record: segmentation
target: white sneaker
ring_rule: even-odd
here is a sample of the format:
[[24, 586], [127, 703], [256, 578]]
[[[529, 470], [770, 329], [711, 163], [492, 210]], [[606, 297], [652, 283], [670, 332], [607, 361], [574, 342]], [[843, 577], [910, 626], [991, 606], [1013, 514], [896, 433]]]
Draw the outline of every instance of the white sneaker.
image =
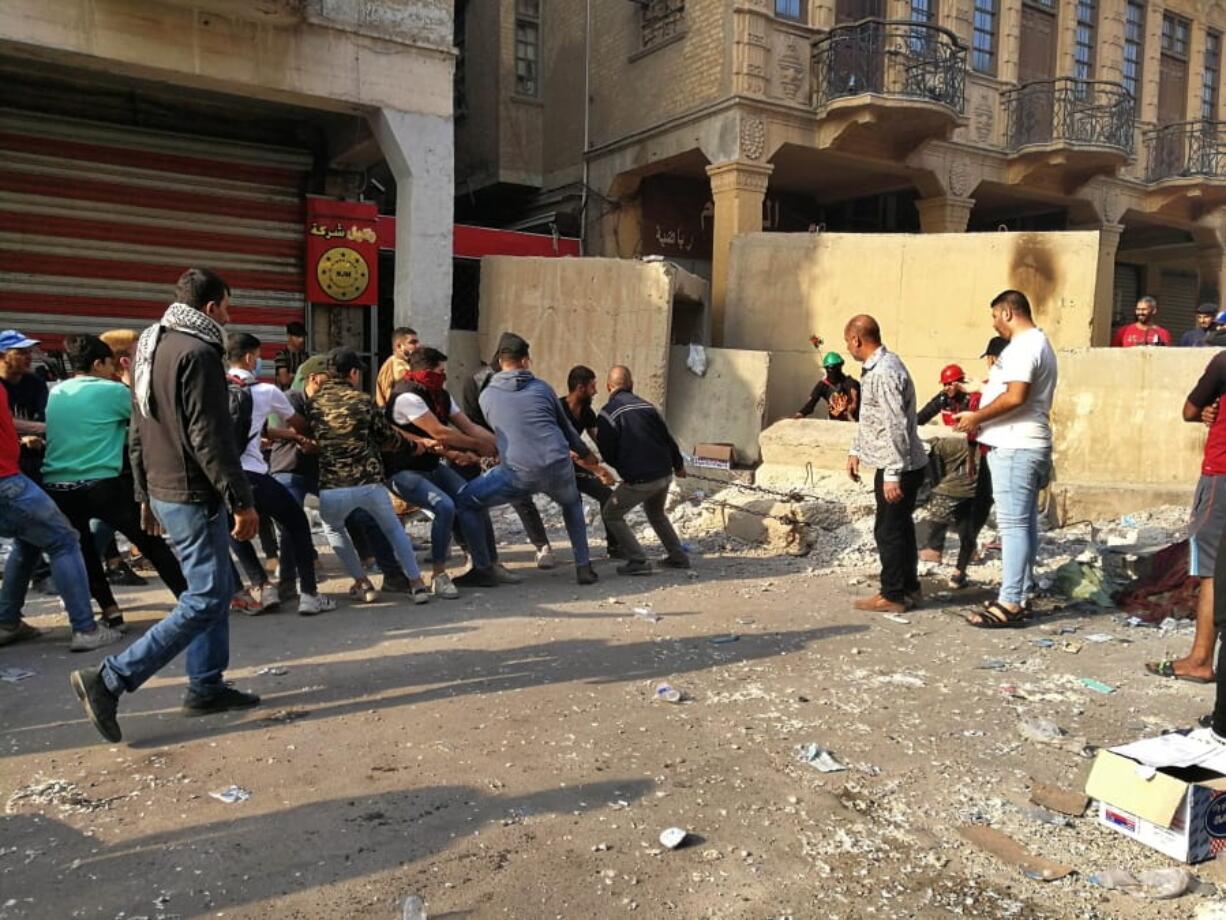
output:
[[327, 596], [317, 593], [312, 595], [308, 594], [300, 595], [297, 612], [301, 615], [308, 616], [335, 610], [337, 606], [336, 602]]
[[494, 563], [492, 567], [493, 572], [500, 583], [505, 584], [519, 584], [523, 582], [523, 578], [510, 572], [505, 566], [500, 563]]
[[378, 600], [378, 592], [373, 588], [368, 588], [363, 590], [362, 594], [362, 598], [365, 603], [373, 603]]
[[123, 637], [120, 633], [103, 623], [98, 623], [96, 629], [91, 632], [73, 632], [69, 648], [73, 652], [91, 651], [112, 643], [120, 641]]
[[455, 599], [459, 597], [459, 593], [448, 574], [442, 573], [433, 577], [431, 587], [432, 593], [436, 596], [448, 599]]
[[538, 568], [544, 570], [552, 569], [556, 567], [556, 560], [550, 546], [547, 545], [537, 550], [536, 555], [536, 563]]
[[279, 607], [281, 603], [281, 599], [279, 594], [279, 590], [276, 584], [270, 582], [264, 585], [260, 591], [260, 602], [264, 611], [271, 611]]
[[411, 589], [411, 599], [414, 605], [420, 605], [428, 603], [430, 598], [430, 590], [423, 585], [416, 586]]

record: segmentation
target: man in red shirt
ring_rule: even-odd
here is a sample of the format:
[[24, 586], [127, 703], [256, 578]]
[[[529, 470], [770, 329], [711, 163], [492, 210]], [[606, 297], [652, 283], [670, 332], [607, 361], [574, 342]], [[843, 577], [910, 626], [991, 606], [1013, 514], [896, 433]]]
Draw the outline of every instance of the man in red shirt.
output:
[[1187, 398], [1183, 411], [1184, 421], [1209, 425], [1209, 431], [1204, 450], [1201, 475], [1196, 488], [1189, 527], [1190, 551], [1189, 574], [1201, 580], [1192, 650], [1185, 658], [1146, 663], [1146, 668], [1151, 674], [1198, 683], [1214, 682], [1213, 656], [1217, 635], [1214, 622], [1215, 566], [1219, 544], [1226, 529], [1226, 414], [1219, 413], [1219, 401], [1226, 392], [1226, 351], [1211, 359], [1198, 383]]
[[1112, 347], [1163, 346], [1170, 347], [1173, 341], [1168, 330], [1156, 324], [1154, 320], [1158, 312], [1157, 300], [1151, 296], [1144, 296], [1138, 300], [1135, 309], [1136, 322], [1122, 327], [1115, 332], [1112, 341]]
[[0, 386], [0, 536], [13, 538], [13, 546], [0, 587], [0, 646], [37, 637], [41, 632], [22, 620], [21, 613], [32, 572], [41, 552], [48, 554], [54, 581], [62, 596], [73, 631], [71, 650], [89, 651], [119, 640], [121, 635], [107, 626], [96, 622], [92, 611], [88, 578], [77, 533], [49, 496], [19, 469], [19, 442], [9, 405], [7, 390]]

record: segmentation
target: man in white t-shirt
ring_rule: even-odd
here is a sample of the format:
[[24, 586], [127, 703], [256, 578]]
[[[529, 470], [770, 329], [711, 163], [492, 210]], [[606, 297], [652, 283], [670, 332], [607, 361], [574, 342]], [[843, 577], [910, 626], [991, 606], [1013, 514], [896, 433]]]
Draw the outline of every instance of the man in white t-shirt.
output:
[[442, 463], [443, 458], [466, 466], [478, 462], [477, 455], [492, 456], [497, 452], [494, 434], [472, 422], [445, 388], [447, 356], [436, 348], [422, 346], [408, 356], [408, 371], [391, 387], [385, 412], [392, 425], [430, 448], [429, 452], [386, 454], [385, 465], [390, 490], [407, 503], [429, 510], [433, 516], [431, 542], [433, 574], [431, 590], [437, 596], [454, 599], [459, 594], [445, 570], [452, 532], [457, 517], [467, 542], [477, 538], [493, 546], [493, 530], [488, 511], [458, 515], [454, 500], [467, 481], [452, 468]]
[[[297, 572], [299, 591], [298, 614], [312, 615], [335, 609], [335, 602], [318, 592], [310, 527], [304, 511], [288, 490], [269, 474], [269, 467], [261, 449], [262, 432], [271, 413], [291, 427], [270, 431], [271, 436], [307, 441], [302, 432], [307, 431], [307, 423], [294, 409], [283, 391], [273, 385], [259, 382], [261, 364], [259, 339], [247, 333], [232, 333], [227, 338], [228, 379], [232, 389], [232, 409], [236, 400], [241, 406], [249, 397], [250, 420], [244, 433], [236, 430], [235, 437], [241, 440], [241, 464], [251, 485], [257, 511], [279, 524], [282, 561], [292, 560]], [[259, 605], [247, 611], [258, 614], [281, 604], [278, 587], [269, 581], [251, 543], [232, 541], [232, 546], [244, 568], [260, 589]], [[291, 580], [292, 573], [283, 573], [283, 580]], [[236, 427], [242, 425], [242, 420], [235, 418]]]
[[967, 433], [979, 428], [978, 441], [989, 448], [988, 459], [1002, 549], [1003, 576], [998, 598], [967, 620], [971, 625], [983, 628], [1017, 627], [1028, 617], [1027, 602], [1033, 591], [1033, 571], [1038, 543], [1038, 494], [1049, 480], [1052, 446], [1050, 415], [1058, 375], [1056, 356], [1045, 334], [1035, 326], [1029, 301], [1021, 291], [1007, 290], [998, 295], [991, 303], [993, 327], [1009, 343], [990, 372], [978, 411], [958, 413], [956, 429]]

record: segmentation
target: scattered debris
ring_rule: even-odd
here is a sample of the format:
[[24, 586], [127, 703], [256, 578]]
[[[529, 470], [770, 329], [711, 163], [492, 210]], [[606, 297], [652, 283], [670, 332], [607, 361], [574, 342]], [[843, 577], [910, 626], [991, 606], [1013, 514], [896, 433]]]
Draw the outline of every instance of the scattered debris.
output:
[[658, 701], [676, 704], [682, 702], [685, 698], [683, 692], [665, 683], [656, 687], [655, 692], [654, 699]]
[[1009, 666], [1007, 661], [1000, 659], [986, 659], [976, 668], [980, 670], [1004, 670]]
[[717, 645], [729, 644], [739, 641], [740, 636], [736, 634], [726, 634], [724, 635], [713, 636], [708, 639], [710, 644]]
[[404, 899], [402, 910], [402, 920], [427, 920], [427, 916], [424, 899], [418, 895], [409, 895]]
[[888, 613], [884, 614], [883, 618], [892, 622], [904, 625], [910, 625], [912, 621], [898, 614]]
[[232, 804], [250, 799], [251, 795], [250, 791], [238, 785], [231, 785], [225, 789], [209, 793], [210, 797], [214, 798], [226, 804]]
[[0, 680], [10, 683], [17, 683], [36, 675], [35, 671], [19, 667], [8, 667], [4, 668], [0, 668]]
[[814, 767], [822, 772], [827, 773], [847, 771], [847, 767], [838, 761], [831, 751], [821, 747], [815, 743], [810, 743], [798, 746], [795, 750], [795, 756], [798, 761]]
[[1056, 723], [1042, 719], [1027, 719], [1018, 722], [1018, 731], [1025, 739], [1044, 744], [1059, 744], [1068, 733]]
[[289, 669], [281, 666], [267, 666], [256, 671], [256, 675], [283, 676], [289, 673]]
[[1026, 817], [1037, 822], [1058, 827], [1072, 827], [1072, 821], [1066, 816], [1049, 811], [1044, 808], [1035, 806], [1020, 808], [1022, 814]]
[[1011, 838], [993, 828], [982, 825], [966, 825], [959, 828], [959, 834], [970, 843], [991, 854], [1004, 862], [1020, 869], [1026, 877], [1041, 881], [1054, 881], [1072, 874], [1075, 870], [1068, 866], [1031, 854]]
[[10, 796], [6, 805], [6, 813], [13, 814], [21, 804], [46, 805], [55, 806], [60, 812], [82, 814], [109, 809], [114, 803], [130, 797], [131, 793], [98, 799], [93, 799], [86, 795], [77, 784], [59, 778], [41, 779], [17, 789]]
[[1084, 641], [1099, 644], [1113, 642], [1117, 638], [1112, 635], [1103, 633], [1096, 633], [1084, 636]]
[[1134, 876], [1130, 871], [1120, 868], [1115, 868], [1096, 873], [1088, 877], [1091, 883], [1110, 890], [1122, 890], [1134, 896], [1152, 899], [1174, 899], [1182, 896], [1198, 885], [1197, 879], [1187, 870], [1180, 868], [1168, 868], [1144, 870]]
[[1080, 678], [1079, 683], [1088, 689], [1101, 694], [1111, 694], [1117, 691], [1115, 687], [1092, 678]]
[[688, 836], [688, 832], [680, 827], [669, 827], [660, 833], [659, 837], [659, 841], [661, 845], [670, 850], [674, 850], [682, 846]]
[[1053, 640], [1044, 638], [1031, 640], [1031, 644], [1041, 648], [1052, 648], [1054, 644]]
[[1034, 804], [1061, 814], [1077, 817], [1083, 816], [1089, 806], [1090, 800], [1085, 794], [1038, 783], [1031, 786], [1029, 801]]
[[259, 720], [264, 723], [283, 724], [291, 723], [309, 717], [309, 712], [305, 710], [295, 709], [284, 709], [273, 713]]

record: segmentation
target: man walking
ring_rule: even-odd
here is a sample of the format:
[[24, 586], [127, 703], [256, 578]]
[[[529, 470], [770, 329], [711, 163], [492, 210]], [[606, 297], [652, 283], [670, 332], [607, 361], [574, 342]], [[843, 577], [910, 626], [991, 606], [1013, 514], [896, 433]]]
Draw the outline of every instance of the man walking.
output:
[[[195, 716], [255, 706], [260, 697], [228, 686], [222, 678], [229, 661], [228, 610], [234, 589], [228, 539], [251, 540], [259, 525], [249, 484], [242, 470], [229, 412], [223, 360], [225, 324], [229, 321], [230, 289], [212, 270], [192, 268], [178, 280], [176, 299], [158, 323], [145, 330], [138, 343], [133, 373], [134, 418], [130, 434], [130, 452], [136, 499], [142, 503], [142, 525], [152, 532], [164, 528], [177, 553], [188, 586], [172, 612], [119, 655], [107, 657], [100, 667], [74, 671], [70, 681], [90, 720], [106, 740], [117, 743], [122, 737], [117, 715], [120, 694], [133, 692], [185, 649], [188, 686], [182, 713]], [[232, 530], [225, 511], [233, 516]]]
[[1157, 300], [1151, 296], [1144, 296], [1138, 300], [1135, 309], [1136, 322], [1122, 327], [1115, 332], [1111, 343], [1112, 347], [1163, 346], [1171, 346], [1172, 340], [1169, 331], [1154, 321], [1158, 311]]
[[1056, 356], [1046, 336], [1034, 323], [1030, 303], [1021, 291], [1005, 290], [991, 302], [992, 325], [1009, 343], [990, 373], [978, 410], [958, 414], [956, 430], [968, 433], [980, 428], [978, 440], [989, 448], [988, 460], [1002, 546], [1003, 578], [998, 598], [967, 619], [970, 625], [980, 628], [1016, 627], [1028, 617], [1026, 605], [1034, 587], [1033, 571], [1038, 545], [1038, 494], [1049, 480], [1052, 444], [1050, 414], [1058, 377]]
[[[581, 435], [585, 433], [595, 442], [597, 435], [597, 416], [592, 407], [597, 387], [595, 371], [580, 364], [569, 371], [567, 385], [567, 394], [560, 399], [562, 410], [576, 432]], [[575, 464], [576, 483], [580, 492], [598, 502], [605, 527], [607, 552], [610, 558], [620, 558], [624, 556], [614, 533], [610, 532], [604, 507], [614, 492], [606, 482], [583, 467]]]
[[[494, 375], [480, 396], [481, 411], [495, 433], [500, 464], [467, 485], [459, 494], [455, 507], [462, 516], [543, 492], [560, 505], [575, 559], [577, 583], [587, 585], [598, 580], [590, 561], [582, 499], [576, 485], [571, 457], [595, 473], [601, 467], [565, 417], [551, 388], [531, 373], [528, 342], [513, 333], [504, 333], [499, 340], [497, 358], [502, 371]], [[456, 585], [489, 587], [498, 583], [485, 535], [476, 530], [467, 534], [473, 569], [455, 580]]]
[[647, 575], [653, 568], [624, 517], [634, 508], [642, 504], [649, 523], [667, 552], [662, 564], [669, 568], [686, 569], [691, 567], [690, 560], [665, 512], [665, 504], [673, 476], [685, 479], [686, 471], [680, 450], [655, 406], [634, 393], [631, 371], [625, 366], [615, 366], [610, 371], [606, 385], [610, 397], [597, 419], [596, 443], [605, 461], [617, 471], [622, 480], [602, 508], [607, 529], [628, 560], [616, 570], [622, 575]]
[[851, 480], [859, 483], [861, 462], [875, 468], [874, 487], [876, 502], [875, 537], [881, 564], [880, 593], [855, 601], [855, 609], [899, 614], [921, 602], [917, 545], [913, 515], [919, 491], [924, 480], [927, 458], [917, 432], [915, 386], [902, 360], [883, 346], [879, 324], [870, 315], [854, 316], [845, 327], [844, 338], [849, 354], [862, 364], [860, 416], [857, 431], [846, 467]]

